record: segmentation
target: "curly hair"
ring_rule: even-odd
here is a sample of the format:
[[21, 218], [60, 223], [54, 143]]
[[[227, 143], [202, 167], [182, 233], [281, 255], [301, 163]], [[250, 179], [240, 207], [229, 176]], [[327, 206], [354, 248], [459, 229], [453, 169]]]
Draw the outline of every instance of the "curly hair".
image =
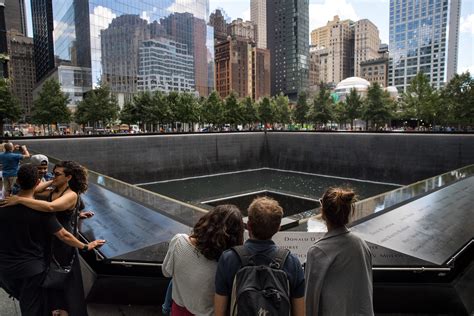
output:
[[72, 161], [61, 161], [55, 165], [54, 170], [58, 167], [63, 168], [65, 176], [72, 176], [68, 183], [70, 189], [78, 194], [84, 193], [88, 187], [88, 174], [86, 169], [82, 166], [76, 162]]
[[201, 217], [195, 225], [192, 233], [190, 237], [196, 239], [196, 247], [207, 259], [217, 261], [222, 253], [224, 251], [234, 246], [243, 244], [243, 238], [244, 226], [240, 210], [235, 205], [219, 205], [210, 212]]

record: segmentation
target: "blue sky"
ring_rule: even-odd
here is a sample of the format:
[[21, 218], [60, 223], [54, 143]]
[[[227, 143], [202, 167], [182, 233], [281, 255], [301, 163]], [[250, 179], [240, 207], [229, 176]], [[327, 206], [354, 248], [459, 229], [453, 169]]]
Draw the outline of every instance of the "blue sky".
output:
[[[339, 15], [341, 19], [349, 19], [356, 20], [366, 18], [370, 20], [379, 27], [381, 41], [388, 44], [389, 32], [389, 0], [310, 0], [309, 16], [310, 18], [310, 30], [326, 24], [335, 15]], [[474, 72], [474, 0], [461, 0], [461, 15], [458, 72], [462, 72], [469, 69], [472, 75]], [[211, 12], [218, 8], [222, 8], [229, 17], [233, 19], [240, 17], [246, 19], [250, 19], [250, 0], [210, 0], [210, 6]]]

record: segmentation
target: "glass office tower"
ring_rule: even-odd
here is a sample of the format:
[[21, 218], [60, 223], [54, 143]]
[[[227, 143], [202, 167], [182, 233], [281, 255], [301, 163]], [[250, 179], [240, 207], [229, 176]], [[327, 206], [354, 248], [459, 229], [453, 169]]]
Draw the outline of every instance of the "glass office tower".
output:
[[267, 47], [270, 51], [271, 57], [271, 94], [276, 95], [282, 92], [293, 100], [296, 100], [298, 93], [308, 89], [309, 75], [309, 0], [295, 0], [291, 1], [283, 0], [266, 0]]
[[64, 91], [69, 94], [72, 105], [77, 103], [82, 97], [84, 93], [102, 82], [108, 84], [121, 104], [132, 97], [136, 93], [143, 90], [186, 91], [208, 96], [214, 82], [209, 80], [211, 70], [209, 64], [213, 62], [213, 30], [206, 25], [209, 9], [209, 0], [182, 1], [176, 0], [32, 0], [33, 28], [37, 58], [37, 62], [46, 65], [37, 72], [38, 89], [44, 80], [53, 76], [59, 80]]
[[455, 74], [457, 65], [459, 23], [460, 13], [460, 0], [390, 0], [390, 28], [389, 43], [390, 49], [389, 86], [396, 86], [400, 92], [405, 91], [412, 78], [419, 72], [426, 74], [435, 88], [439, 88]]

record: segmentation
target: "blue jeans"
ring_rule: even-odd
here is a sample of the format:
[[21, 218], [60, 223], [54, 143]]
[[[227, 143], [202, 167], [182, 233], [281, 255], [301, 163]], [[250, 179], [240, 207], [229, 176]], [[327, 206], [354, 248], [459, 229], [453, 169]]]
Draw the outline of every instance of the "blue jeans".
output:
[[162, 306], [162, 314], [165, 315], [170, 315], [172, 303], [172, 281], [170, 281], [170, 282], [167, 289], [164, 302]]

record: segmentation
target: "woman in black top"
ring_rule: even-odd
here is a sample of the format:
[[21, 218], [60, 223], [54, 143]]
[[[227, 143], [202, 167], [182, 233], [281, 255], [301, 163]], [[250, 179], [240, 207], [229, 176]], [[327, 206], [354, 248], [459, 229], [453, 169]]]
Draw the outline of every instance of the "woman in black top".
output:
[[[53, 168], [54, 179], [39, 185], [36, 191], [37, 193], [36, 197], [41, 199], [31, 199], [15, 196], [9, 197], [6, 201], [6, 205], [22, 204], [38, 211], [47, 212], [55, 212], [58, 220], [66, 230], [76, 235], [77, 229], [79, 195], [87, 190], [87, 170], [76, 162], [72, 161], [61, 161]], [[78, 316], [87, 315], [86, 305], [84, 301], [82, 278], [78, 259], [77, 249], [68, 246], [57, 239], [53, 239], [52, 244], [52, 254], [57, 261], [63, 266], [69, 266], [73, 260], [71, 275], [68, 284], [65, 285], [63, 290], [48, 290], [48, 304], [52, 311], [57, 311], [55, 315], [65, 315]], [[98, 246], [97, 241], [93, 241], [87, 245], [87, 249], [83, 250], [90, 250]], [[53, 190], [47, 189], [52, 187]]]

